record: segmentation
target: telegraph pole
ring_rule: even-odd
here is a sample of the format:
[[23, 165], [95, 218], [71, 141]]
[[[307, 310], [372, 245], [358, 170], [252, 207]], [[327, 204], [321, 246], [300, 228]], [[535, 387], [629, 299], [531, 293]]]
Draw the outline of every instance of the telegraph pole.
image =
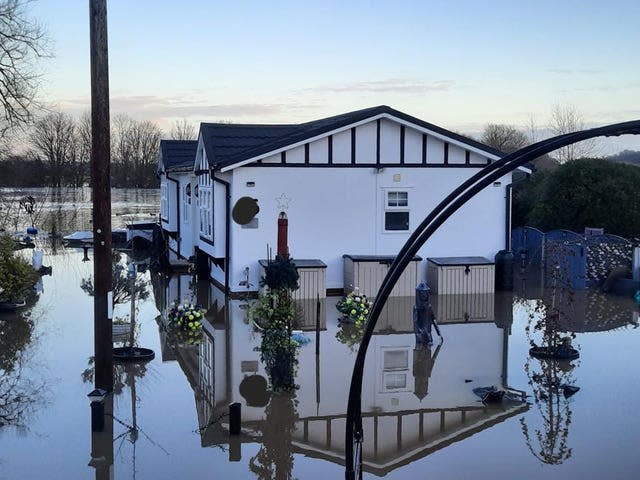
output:
[[111, 392], [113, 388], [113, 356], [111, 299], [112, 295], [111, 234], [110, 152], [109, 84], [108, 69], [107, 14], [106, 0], [90, 0], [90, 47], [91, 69], [91, 111], [92, 133], [91, 168], [93, 203], [94, 291], [94, 337], [95, 359], [95, 388]]

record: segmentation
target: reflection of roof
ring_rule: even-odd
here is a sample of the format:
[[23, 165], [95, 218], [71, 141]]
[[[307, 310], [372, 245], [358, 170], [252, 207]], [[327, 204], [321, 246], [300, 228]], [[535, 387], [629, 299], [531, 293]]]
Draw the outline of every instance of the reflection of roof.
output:
[[[428, 409], [412, 411], [380, 413], [363, 413], [363, 421], [367, 438], [377, 440], [367, 442], [368, 445], [379, 446], [377, 452], [363, 452], [364, 471], [383, 476], [400, 467], [408, 464], [493, 426], [509, 418], [527, 411], [530, 404], [524, 403], [507, 406], [494, 406], [464, 407], [448, 409]], [[313, 444], [304, 438], [304, 432], [314, 428], [308, 423], [317, 422], [324, 427], [329, 422], [335, 421], [344, 428], [345, 415], [332, 417], [314, 417], [300, 419], [297, 423], [296, 437], [292, 443], [294, 452], [344, 465], [344, 451], [341, 445], [344, 438], [344, 430], [338, 436], [334, 430], [332, 435], [340, 440], [335, 447]], [[413, 422], [427, 415], [439, 416], [437, 432], [431, 435], [425, 432], [422, 436], [418, 435], [411, 439], [402, 436], [402, 419], [406, 418], [405, 423]], [[376, 429], [384, 417], [395, 417], [401, 419], [396, 422], [400, 431], [384, 435], [370, 428]], [[384, 452], [384, 442], [387, 438], [390, 447]], [[450, 416], [454, 415], [455, 419], [446, 420]], [[320, 431], [317, 426], [314, 431]]]

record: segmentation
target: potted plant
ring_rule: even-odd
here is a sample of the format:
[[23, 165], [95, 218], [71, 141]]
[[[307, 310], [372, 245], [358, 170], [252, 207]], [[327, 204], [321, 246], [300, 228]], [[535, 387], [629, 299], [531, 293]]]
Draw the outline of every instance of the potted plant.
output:
[[348, 346], [352, 351], [358, 345], [362, 337], [364, 331], [364, 327], [368, 318], [373, 303], [364, 294], [360, 294], [357, 288], [335, 304], [337, 309], [343, 316], [340, 320], [340, 328], [335, 337], [342, 343]]
[[196, 343], [201, 339], [202, 327], [202, 322], [207, 311], [199, 305], [195, 305], [187, 300], [181, 303], [174, 302], [168, 312], [168, 319], [171, 327], [177, 336], [183, 336], [186, 343], [192, 344]]
[[37, 280], [37, 273], [27, 261], [14, 253], [14, 243], [10, 236], [3, 234], [0, 238], [0, 308], [10, 310], [24, 306], [26, 297], [33, 291], [33, 287]]

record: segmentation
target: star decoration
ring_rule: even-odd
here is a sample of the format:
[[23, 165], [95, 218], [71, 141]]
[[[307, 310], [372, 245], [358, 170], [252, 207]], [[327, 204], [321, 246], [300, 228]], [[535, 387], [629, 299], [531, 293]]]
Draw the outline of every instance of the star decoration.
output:
[[289, 208], [289, 204], [291, 200], [291, 198], [287, 197], [285, 193], [282, 193], [280, 196], [275, 198], [276, 202], [277, 202], [278, 208], [281, 211], [285, 211]]

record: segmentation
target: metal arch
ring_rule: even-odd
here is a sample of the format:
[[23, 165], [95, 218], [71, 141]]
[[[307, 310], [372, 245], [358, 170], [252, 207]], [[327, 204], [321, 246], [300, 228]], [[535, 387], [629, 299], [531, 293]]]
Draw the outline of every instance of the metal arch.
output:
[[[362, 381], [366, 353], [381, 311], [398, 279], [415, 254], [442, 224], [462, 206], [488, 185], [531, 160], [565, 146], [592, 138], [604, 136], [618, 136], [626, 134], [640, 134], [640, 119], [566, 134], [541, 141], [514, 152], [487, 166], [459, 186], [433, 209], [411, 235], [394, 260], [385, 277], [372, 307], [369, 319], [366, 325], [355, 362], [348, 399], [345, 436], [345, 480], [355, 480], [354, 459], [354, 440], [362, 440], [361, 401]], [[359, 464], [359, 479], [362, 472]]]

